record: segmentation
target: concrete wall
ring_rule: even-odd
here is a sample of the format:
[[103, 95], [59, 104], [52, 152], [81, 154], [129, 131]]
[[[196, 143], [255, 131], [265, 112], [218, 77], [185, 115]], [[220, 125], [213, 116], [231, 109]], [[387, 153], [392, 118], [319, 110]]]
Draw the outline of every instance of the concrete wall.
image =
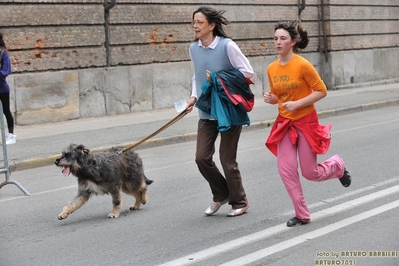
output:
[[327, 85], [329, 89], [348, 88], [364, 83], [372, 83], [397, 81], [399, 77], [399, 72], [395, 70], [399, 65], [399, 1], [395, 0], [367, 1], [368, 0], [330, 0], [324, 2], [323, 9], [320, 0], [319, 17], [319, 50], [323, 55], [321, 58], [320, 74]]
[[[8, 79], [12, 89], [11, 96], [17, 125], [24, 125], [53, 122], [89, 117], [95, 117], [161, 109], [172, 107], [173, 102], [190, 96], [192, 71], [187, 49], [194, 36], [189, 25], [193, 11], [198, 7], [197, 1], [118, 0], [110, 11], [108, 21], [104, 7], [109, 2], [101, 0], [45, 0], [41, 1], [23, 0], [3, 0], [0, 7], [4, 16], [0, 17], [0, 29], [3, 33], [10, 52], [14, 72]], [[298, 0], [280, 0], [222, 1], [213, 0], [200, 2], [226, 11], [225, 16], [232, 22], [227, 31], [248, 57], [255, 70], [253, 90], [258, 97], [269, 87], [265, 71], [268, 64], [276, 58], [272, 40], [274, 23], [281, 19], [300, 19], [303, 27], [307, 30], [311, 43], [301, 54], [315, 65], [329, 89], [335, 89], [369, 83], [397, 81], [399, 77], [398, 67], [399, 61], [399, 2], [395, 0], [370, 1], [364, 0], [307, 0], [305, 9], [298, 16]], [[104, 22], [109, 22], [109, 27], [104, 27]]]

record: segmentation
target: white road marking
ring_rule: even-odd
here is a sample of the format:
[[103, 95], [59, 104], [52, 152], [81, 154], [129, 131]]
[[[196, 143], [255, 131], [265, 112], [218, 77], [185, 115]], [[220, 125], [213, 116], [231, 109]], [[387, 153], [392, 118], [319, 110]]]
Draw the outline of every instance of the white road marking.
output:
[[[354, 196], [358, 194], [377, 189], [379, 187], [391, 184], [396, 182], [399, 181], [399, 177], [395, 177], [372, 185], [371, 185], [355, 190], [348, 192], [332, 198], [319, 201], [312, 204], [309, 204], [308, 207], [310, 209], [324, 205], [335, 202], [336, 201], [347, 198], [351, 196]], [[281, 216], [285, 216], [294, 214], [292, 210], [281, 214]]]
[[356, 130], [371, 127], [373, 127], [377, 125], [388, 124], [390, 123], [399, 121], [399, 119], [393, 119], [395, 120], [384, 121], [376, 123], [369, 124], [362, 126], [354, 127], [342, 130], [338, 130], [336, 131], [332, 130], [332, 134], [341, 133]]
[[261, 250], [255, 252], [250, 254], [220, 265], [221, 266], [239, 266], [246, 265], [264, 258], [268, 256], [278, 252], [289, 248], [315, 238], [322, 236], [340, 229], [358, 222], [364, 220], [382, 213], [393, 209], [399, 207], [399, 200], [392, 202], [376, 208], [351, 217], [329, 225], [324, 227], [302, 235], [298, 236]]
[[[166, 263], [159, 266], [180, 266], [193, 264], [224, 252], [261, 240], [277, 234], [282, 233], [291, 229], [284, 223], [237, 239], [215, 246], [209, 248], [183, 257]], [[399, 192], [399, 185], [391, 187], [344, 203], [343, 203], [312, 214], [312, 222], [353, 208], [367, 203], [390, 195]]]

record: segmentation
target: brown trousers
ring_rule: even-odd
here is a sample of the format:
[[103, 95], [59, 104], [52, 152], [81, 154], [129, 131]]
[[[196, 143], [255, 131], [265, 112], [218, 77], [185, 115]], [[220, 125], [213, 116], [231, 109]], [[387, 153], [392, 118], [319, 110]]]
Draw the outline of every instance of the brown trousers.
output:
[[215, 152], [215, 142], [219, 133], [216, 120], [204, 120], [200, 119], [198, 123], [196, 155], [195, 161], [201, 174], [209, 183], [213, 197], [213, 202], [220, 202], [229, 197], [229, 204], [235, 209], [241, 208], [247, 206], [247, 199], [245, 191], [243, 187], [241, 175], [236, 159], [238, 144], [242, 128], [242, 126], [232, 126], [230, 131], [220, 133], [221, 137], [219, 150], [220, 160], [225, 176], [225, 178], [221, 173], [213, 160], [213, 156]]

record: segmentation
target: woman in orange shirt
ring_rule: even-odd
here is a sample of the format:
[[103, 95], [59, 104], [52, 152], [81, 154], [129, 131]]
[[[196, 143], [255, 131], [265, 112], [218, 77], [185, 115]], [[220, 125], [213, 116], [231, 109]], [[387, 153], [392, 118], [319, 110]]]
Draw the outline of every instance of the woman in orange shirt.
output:
[[270, 87], [270, 92], [264, 92], [264, 102], [271, 104], [278, 104], [278, 115], [267, 140], [266, 145], [277, 158], [278, 171], [294, 206], [295, 216], [286, 223], [290, 227], [310, 223], [310, 213], [305, 201], [298, 171], [298, 158], [302, 174], [306, 179], [318, 182], [336, 178], [347, 188], [351, 183], [351, 175], [344, 166], [343, 160], [339, 155], [335, 155], [321, 163], [317, 163], [317, 154], [323, 154], [327, 152], [330, 144], [329, 132], [332, 125], [320, 125], [314, 103], [325, 97], [327, 93], [327, 89], [324, 83], [311, 63], [295, 53], [300, 49], [304, 49], [309, 41], [307, 34], [296, 21], [278, 22], [275, 27], [274, 40], [275, 48], [280, 57], [268, 66], [267, 71]]

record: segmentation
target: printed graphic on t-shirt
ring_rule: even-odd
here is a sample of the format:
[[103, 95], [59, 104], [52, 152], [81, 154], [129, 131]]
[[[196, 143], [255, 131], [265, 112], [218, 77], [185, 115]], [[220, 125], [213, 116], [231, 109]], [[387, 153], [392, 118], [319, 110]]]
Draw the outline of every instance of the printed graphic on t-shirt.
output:
[[298, 82], [292, 78], [288, 75], [282, 75], [278, 76], [273, 76], [273, 80], [272, 81], [275, 92], [281, 100], [283, 102], [285, 102], [293, 98], [291, 98], [293, 93], [292, 89], [298, 89]]

